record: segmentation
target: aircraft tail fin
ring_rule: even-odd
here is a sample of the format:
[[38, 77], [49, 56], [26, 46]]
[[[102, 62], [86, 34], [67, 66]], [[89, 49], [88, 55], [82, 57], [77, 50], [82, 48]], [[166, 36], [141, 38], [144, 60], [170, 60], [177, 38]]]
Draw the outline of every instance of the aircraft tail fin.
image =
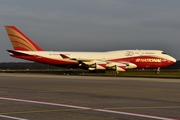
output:
[[29, 38], [17, 28], [14, 26], [5, 26], [6, 31], [10, 40], [10, 42], [11, 42], [14, 49], [14, 50], [25, 51], [43, 51], [43, 49], [41, 48], [36, 44]]

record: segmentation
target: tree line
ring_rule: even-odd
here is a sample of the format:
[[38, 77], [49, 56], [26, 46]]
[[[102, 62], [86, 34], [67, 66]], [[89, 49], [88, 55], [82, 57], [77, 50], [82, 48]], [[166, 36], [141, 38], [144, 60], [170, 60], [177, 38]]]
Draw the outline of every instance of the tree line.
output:
[[0, 69], [3, 70], [37, 70], [52, 69], [60, 69], [60, 67], [58, 67], [50, 65], [38, 63], [28, 62], [3, 62], [5, 63], [0, 63]]

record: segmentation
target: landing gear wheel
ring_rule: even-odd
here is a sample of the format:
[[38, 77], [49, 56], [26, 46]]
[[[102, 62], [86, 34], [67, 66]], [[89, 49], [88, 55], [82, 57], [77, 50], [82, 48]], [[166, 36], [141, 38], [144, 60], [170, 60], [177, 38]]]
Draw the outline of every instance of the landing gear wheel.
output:
[[160, 74], [160, 67], [158, 67], [156, 73], [159, 74]]

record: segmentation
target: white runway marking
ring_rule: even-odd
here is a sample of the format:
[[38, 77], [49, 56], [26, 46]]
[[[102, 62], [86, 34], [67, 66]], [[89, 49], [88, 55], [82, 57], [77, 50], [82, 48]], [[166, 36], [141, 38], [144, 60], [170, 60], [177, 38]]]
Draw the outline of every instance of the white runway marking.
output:
[[[1, 100], [3, 100], [15, 101], [19, 102], [32, 103], [37, 104], [50, 105], [64, 107], [74, 108], [88, 110], [92, 110], [100, 112], [112, 113], [126, 115], [140, 117], [149, 118], [163, 120], [174, 120], [176, 119], [161, 117], [149, 115], [146, 115], [134, 113], [125, 112], [117, 111], [102, 109], [93, 108], [87, 107], [78, 106], [65, 104], [54, 103], [46, 102], [36, 101], [32, 100], [18, 99], [14, 98], [0, 97]], [[26, 120], [24, 119], [17, 119], [20, 120]]]
[[0, 115], [0, 117], [12, 119], [17, 120], [29, 120], [27, 119], [19, 118], [10, 116]]

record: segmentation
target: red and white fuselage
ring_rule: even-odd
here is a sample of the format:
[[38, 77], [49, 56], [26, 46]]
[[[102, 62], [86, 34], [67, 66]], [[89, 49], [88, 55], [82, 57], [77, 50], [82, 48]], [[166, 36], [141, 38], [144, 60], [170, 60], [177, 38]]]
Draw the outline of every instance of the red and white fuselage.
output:
[[[97, 61], [105, 61], [111, 63], [119, 63], [130, 64], [126, 67], [129, 68], [153, 68], [164, 67], [172, 64], [176, 62], [176, 59], [166, 54], [162, 51], [158, 50], [119, 50], [119, 51], [99, 52], [68, 52], [62, 51], [58, 52], [50, 51], [16, 51], [23, 54], [20, 55], [14, 54], [10, 52], [10, 55], [13, 57], [19, 58], [27, 60], [54, 65], [61, 66], [74, 66], [78, 64], [78, 61], [86, 61], [90, 62]], [[65, 59], [60, 55], [62, 54], [70, 58], [72, 59]]]
[[167, 54], [160, 50], [119, 50], [115, 51], [99, 52], [69, 52], [61, 51], [57, 52], [53, 51], [45, 51], [14, 26], [5, 26], [8, 35], [14, 49], [15, 50], [7, 50], [10, 54], [10, 56], [17, 58], [43, 63], [52, 65], [68, 67], [79, 67], [86, 68], [90, 70], [107, 70], [124, 71], [127, 69], [134, 68], [158, 68], [158, 69], [162, 67], [168, 66], [176, 62], [176, 59]]

